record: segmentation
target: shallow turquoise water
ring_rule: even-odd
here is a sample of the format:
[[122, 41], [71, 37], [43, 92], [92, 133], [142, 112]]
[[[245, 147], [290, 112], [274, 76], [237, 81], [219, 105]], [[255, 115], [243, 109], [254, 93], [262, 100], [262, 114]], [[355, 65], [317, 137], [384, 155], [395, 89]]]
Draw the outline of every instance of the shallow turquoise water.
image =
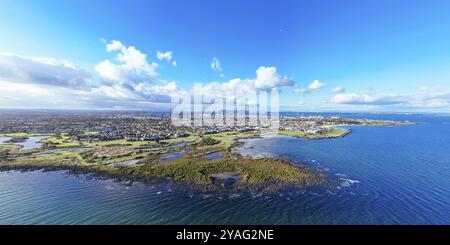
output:
[[450, 224], [450, 146], [450, 118], [434, 116], [400, 116], [378, 115], [376, 118], [418, 121], [419, 125], [395, 127], [353, 127], [353, 133], [344, 138], [320, 140], [308, 140], [286, 137], [272, 137], [249, 140], [243, 147], [242, 152], [248, 154], [283, 155], [299, 162], [305, 162], [312, 166], [326, 170], [331, 183], [325, 187], [296, 190], [287, 189], [275, 194], [200, 193], [165, 183], [148, 186], [141, 184], [129, 185], [108, 180], [100, 180], [83, 175], [71, 175], [64, 171], [52, 172], [0, 172], [0, 224], [7, 224]]

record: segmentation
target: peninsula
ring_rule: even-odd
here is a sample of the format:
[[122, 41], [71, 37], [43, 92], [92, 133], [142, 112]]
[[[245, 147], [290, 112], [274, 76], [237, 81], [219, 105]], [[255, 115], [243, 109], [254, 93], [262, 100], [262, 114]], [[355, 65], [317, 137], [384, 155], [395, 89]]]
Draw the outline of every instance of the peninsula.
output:
[[[247, 127], [175, 127], [170, 124], [170, 119], [165, 115], [137, 115], [132, 113], [119, 117], [104, 114], [95, 116], [89, 114], [77, 115], [70, 114], [54, 116], [36, 115], [29, 121], [14, 121], [14, 115], [0, 121], [1, 136], [4, 140], [0, 145], [0, 169], [5, 170], [19, 169], [24, 170], [44, 169], [49, 170], [65, 170], [80, 171], [123, 180], [148, 182], [158, 180], [169, 180], [174, 182], [187, 184], [204, 189], [257, 189], [269, 191], [288, 186], [301, 187], [323, 184], [326, 180], [325, 172], [300, 164], [295, 164], [286, 159], [270, 158], [253, 158], [240, 156], [231, 150], [238, 144], [238, 139], [261, 137], [262, 129]], [[317, 139], [343, 137], [351, 132], [346, 129], [334, 128], [341, 125], [388, 126], [408, 125], [413, 123], [408, 122], [320, 117], [305, 117], [303, 118], [282, 118], [278, 134], [309, 139]], [[44, 135], [48, 136], [40, 140], [40, 146], [32, 149], [22, 150], [20, 143]], [[75, 122], [72, 117], [77, 117]]]

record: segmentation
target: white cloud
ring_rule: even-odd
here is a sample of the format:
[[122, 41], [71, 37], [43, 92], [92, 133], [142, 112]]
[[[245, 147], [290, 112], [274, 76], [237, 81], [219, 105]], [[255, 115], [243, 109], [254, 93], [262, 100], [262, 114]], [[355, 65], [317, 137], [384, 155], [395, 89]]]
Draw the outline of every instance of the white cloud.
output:
[[305, 94], [309, 94], [311, 91], [309, 89], [303, 88], [298, 88], [294, 90], [294, 92], [299, 93]]
[[147, 60], [147, 55], [138, 50], [132, 46], [126, 47], [119, 41], [114, 40], [105, 46], [108, 52], [118, 52], [115, 58], [116, 63], [109, 60], [105, 60], [95, 66], [95, 70], [99, 73], [101, 79], [107, 82], [119, 83], [125, 86], [131, 86], [140, 82], [151, 81], [158, 76], [156, 69], [159, 65], [155, 63], [149, 63]]
[[450, 93], [446, 92], [441, 92], [431, 91], [428, 89], [421, 89], [416, 92], [399, 94], [391, 93], [387, 94], [381, 93], [340, 93], [331, 98], [331, 102], [335, 104], [357, 106], [374, 106], [382, 108], [389, 108], [394, 107], [402, 109], [415, 109], [438, 108], [449, 107], [450, 103]]
[[169, 108], [170, 95], [177, 92], [176, 82], [170, 82], [165, 85], [156, 85], [143, 88], [143, 91], [135, 91], [124, 87], [119, 84], [111, 85], [103, 85], [83, 90], [65, 87], [57, 87], [43, 86], [39, 84], [31, 84], [13, 83], [4, 81], [0, 81], [0, 104], [2, 108], [68, 108], [73, 109], [90, 108], [99, 108], [108, 109], [121, 107], [123, 109], [152, 109], [156, 110]]
[[82, 93], [78, 93], [81, 95], [94, 97], [93, 98], [103, 97], [107, 97], [113, 99], [131, 99], [136, 98], [136, 95], [131, 91], [118, 84], [113, 84], [115, 85], [103, 85], [98, 87], [94, 87], [88, 92]]
[[346, 91], [346, 88], [341, 86], [338, 86], [332, 89], [333, 94], [334, 93], [342, 93]]
[[[112, 40], [111, 43], [107, 43], [106, 48], [108, 49], [105, 49], [109, 52], [117, 51], [123, 49], [121, 48], [125, 48], [121, 42], [116, 40]], [[108, 41], [104, 40], [103, 40], [105, 44]]]
[[[88, 90], [81, 90], [69, 87], [49, 86], [43, 86], [42, 84], [38, 84], [16, 83], [4, 81], [0, 81], [0, 106], [6, 108], [68, 108], [72, 109], [85, 108], [94, 108], [92, 103], [87, 104], [77, 96], [77, 93], [85, 93], [90, 91]], [[94, 100], [91, 96], [89, 99]], [[95, 107], [98, 107], [97, 103]]]
[[309, 84], [308, 88], [298, 88], [294, 90], [294, 92], [299, 93], [305, 94], [303, 95], [309, 94], [314, 91], [324, 87], [326, 85], [318, 80], [316, 80]]
[[161, 94], [169, 94], [176, 92], [178, 89], [176, 82], [169, 82], [165, 85], [161, 86], [157, 86], [151, 87], [151, 89], [150, 90], [156, 93]]
[[292, 86], [295, 84], [293, 78], [286, 76], [282, 76], [277, 73], [277, 69], [274, 67], [268, 67], [260, 66], [256, 71], [256, 77], [251, 79], [247, 79], [235, 78], [223, 83], [215, 82], [209, 83], [203, 86], [202, 91], [206, 97], [215, 98], [219, 97], [236, 98], [244, 97], [248, 94], [252, 92], [260, 91], [265, 90], [269, 90], [273, 88], [278, 88]]
[[121, 85], [122, 84], [104, 85], [92, 88], [90, 91], [78, 91], [74, 94], [80, 99], [103, 108], [108, 108], [112, 106], [124, 106], [130, 109], [140, 109], [144, 108], [148, 105], [161, 104], [166, 104], [170, 102], [170, 97], [178, 94], [178, 88], [176, 82], [168, 82], [167, 84], [150, 86], [147, 84], [141, 83], [130, 89]]
[[173, 52], [171, 51], [167, 51], [165, 52], [161, 51], [157, 51], [157, 58], [162, 61], [166, 61], [167, 63], [171, 63], [172, 65], [176, 67], [177, 66], [177, 62], [174, 60], [172, 61], [173, 56]]
[[339, 94], [335, 95], [332, 99], [332, 102], [336, 104], [354, 104], [369, 103], [375, 101], [376, 99], [372, 96], [365, 94], [347, 93], [349, 94]]
[[108, 85], [104, 85], [97, 87], [92, 88], [89, 92], [83, 92], [78, 94], [84, 97], [90, 97], [98, 99], [112, 99], [125, 102], [137, 101], [142, 102], [153, 102], [166, 103], [170, 102], [170, 97], [175, 96], [180, 92], [178, 88], [177, 83], [172, 81], [166, 84], [156, 85], [150, 85], [145, 83], [141, 83], [137, 84], [131, 88], [118, 84]]
[[82, 88], [88, 86], [92, 79], [91, 74], [82, 68], [67, 61], [50, 58], [34, 57], [27, 57], [9, 53], [0, 53], [0, 80], [16, 83], [24, 83], [66, 87]]
[[342, 104], [365, 105], [386, 105], [401, 104], [406, 102], [405, 98], [397, 95], [379, 94], [374, 95], [366, 94], [346, 93], [348, 94], [337, 94], [332, 98], [332, 102], [336, 104]]
[[[111, 60], [106, 60], [97, 65], [95, 68], [103, 80], [109, 82], [104, 85], [93, 89], [92, 92], [95, 96], [102, 97], [102, 96], [115, 99], [122, 99], [139, 101], [140, 104], [146, 104], [143, 102], [164, 102], [166, 103], [170, 101], [170, 96], [174, 95], [178, 92], [178, 88], [176, 82], [169, 82], [159, 81], [156, 79], [157, 75], [155, 69], [158, 65], [155, 63], [148, 63], [146, 55], [138, 50], [133, 46], [127, 47], [118, 41], [113, 41], [105, 46], [109, 52], [119, 51], [115, 59], [120, 64], [114, 64]], [[173, 55], [172, 51], [157, 51], [157, 59], [165, 61], [175, 66], [178, 64], [173, 59]]]
[[423, 101], [424, 102], [420, 104], [416, 104], [416, 106], [428, 108], [438, 108], [449, 107], [450, 105], [450, 101], [447, 99], [431, 99], [427, 100]]
[[316, 90], [324, 87], [326, 85], [322, 83], [318, 80], [313, 81], [308, 87], [310, 91]]
[[176, 67], [177, 66], [177, 62], [174, 60], [175, 61], [171, 62], [173, 56], [173, 52], [171, 51], [161, 52], [163, 51], [157, 51], [157, 58], [162, 61], [164, 61], [164, 60], [168, 62], [168, 63], [172, 63], [172, 65]]
[[223, 71], [221, 64], [221, 63], [218, 58], [214, 57], [211, 63], [211, 68], [215, 71], [220, 73], [224, 72]]
[[146, 55], [133, 47], [127, 47], [117, 40], [106, 44], [106, 49], [111, 52], [118, 52], [114, 60], [105, 60], [94, 68], [99, 72], [100, 78], [106, 82], [100, 85], [92, 83], [91, 74], [78, 66], [66, 61], [49, 58], [26, 57], [13, 54], [0, 53], [0, 106], [14, 108], [117, 108], [117, 106], [124, 106], [128, 108], [151, 108], [156, 104], [161, 107], [160, 103], [166, 103], [170, 101], [169, 96], [177, 92], [178, 88], [176, 82], [167, 82], [159, 81], [154, 77], [158, 74], [154, 71], [155, 64], [150, 64], [146, 59]]
[[281, 76], [277, 74], [277, 68], [275, 67], [266, 67], [262, 66], [258, 68], [256, 72], [257, 76], [255, 80], [254, 79], [255, 88], [258, 89], [269, 89], [275, 87], [287, 86], [291, 86], [294, 85], [293, 80], [292, 78], [285, 76]]
[[214, 57], [211, 63], [211, 68], [215, 71], [222, 72], [222, 69], [220, 61], [215, 57]]
[[164, 52], [160, 51], [157, 51], [157, 58], [160, 60], [164, 60], [168, 62], [170, 62], [172, 58], [172, 51], [168, 51]]
[[426, 90], [421, 90], [417, 93], [412, 94], [408, 97], [410, 97], [408, 104], [410, 107], [423, 108], [442, 108], [446, 107], [450, 110], [450, 92], [445, 91], [441, 89], [438, 89], [438, 87], [431, 87], [430, 89]]

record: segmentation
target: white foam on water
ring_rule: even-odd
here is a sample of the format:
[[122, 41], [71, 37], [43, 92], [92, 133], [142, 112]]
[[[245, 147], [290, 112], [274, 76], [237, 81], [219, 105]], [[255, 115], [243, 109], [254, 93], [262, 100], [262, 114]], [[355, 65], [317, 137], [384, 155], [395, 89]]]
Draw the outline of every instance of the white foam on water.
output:
[[347, 178], [340, 178], [339, 181], [341, 186], [344, 187], [349, 187], [354, 184], [359, 183], [361, 183], [357, 180], [355, 180]]
[[347, 177], [347, 175], [342, 173], [337, 173], [334, 175], [342, 177]]
[[315, 192], [310, 192], [311, 195], [319, 197], [323, 195], [321, 195]]

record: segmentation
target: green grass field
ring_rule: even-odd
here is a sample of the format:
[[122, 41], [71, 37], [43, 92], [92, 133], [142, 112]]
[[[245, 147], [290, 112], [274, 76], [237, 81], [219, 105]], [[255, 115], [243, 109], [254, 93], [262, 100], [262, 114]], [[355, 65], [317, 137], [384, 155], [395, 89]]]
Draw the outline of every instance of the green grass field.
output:
[[330, 129], [320, 134], [309, 134], [302, 131], [281, 130], [277, 132], [279, 135], [283, 135], [287, 136], [303, 138], [310, 139], [332, 138], [342, 137], [348, 134], [349, 132], [348, 130], [342, 129]]

